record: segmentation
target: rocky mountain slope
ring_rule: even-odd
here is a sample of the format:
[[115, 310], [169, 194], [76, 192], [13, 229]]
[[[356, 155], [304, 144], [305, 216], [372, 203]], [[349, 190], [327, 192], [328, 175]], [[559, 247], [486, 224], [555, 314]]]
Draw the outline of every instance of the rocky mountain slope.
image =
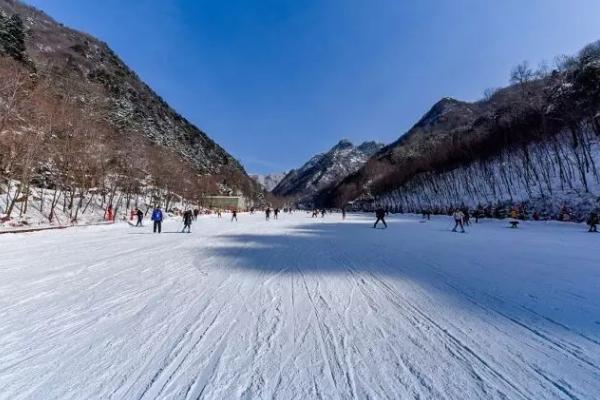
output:
[[35, 75], [38, 82], [43, 80], [57, 97], [79, 98], [79, 103], [73, 102], [71, 106], [81, 107], [94, 101], [94, 108], [103, 110], [102, 119], [108, 123], [106, 128], [129, 140], [149, 143], [151, 147], [174, 153], [180, 161], [202, 174], [218, 175], [227, 185], [252, 190], [255, 186], [237, 161], [203, 132], [180, 115], [147, 85], [103, 42], [87, 34], [67, 28], [40, 11], [15, 0], [0, 0], [0, 52], [4, 58], [11, 58], [19, 62], [20, 67]]
[[276, 196], [294, 197], [303, 202], [311, 202], [311, 197], [321, 190], [336, 184], [345, 177], [359, 169], [371, 156], [381, 149], [383, 145], [375, 142], [365, 142], [357, 147], [347, 140], [342, 140], [326, 153], [318, 154], [312, 158], [299, 169], [290, 171], [285, 177], [272, 191]]
[[576, 57], [563, 57], [553, 70], [532, 70], [525, 64], [516, 67], [511, 74], [511, 85], [488, 95], [485, 99], [472, 103], [446, 98], [437, 103], [403, 136], [377, 153], [355, 173], [347, 177], [335, 187], [321, 194], [320, 200], [329, 205], [340, 205], [350, 201], [371, 205], [381, 203], [392, 209], [416, 211], [423, 208], [444, 209], [460, 205], [491, 207], [535, 207], [550, 215], [556, 215], [566, 208], [580, 209], [580, 215], [600, 205], [600, 76], [600, 42], [585, 47]]
[[273, 173], [265, 175], [257, 174], [250, 175], [252, 179], [254, 179], [262, 188], [268, 192], [271, 192], [285, 177], [288, 173]]

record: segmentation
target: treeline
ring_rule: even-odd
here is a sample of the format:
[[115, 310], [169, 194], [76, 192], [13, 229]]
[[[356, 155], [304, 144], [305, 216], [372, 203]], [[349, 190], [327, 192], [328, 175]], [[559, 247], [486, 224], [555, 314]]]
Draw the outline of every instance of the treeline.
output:
[[433, 120], [417, 124], [407, 135], [372, 159], [356, 174], [349, 178], [328, 195], [330, 201], [341, 204], [361, 196], [365, 199], [402, 199], [398, 205], [414, 209], [425, 207], [442, 206], [473, 196], [484, 201], [497, 201], [534, 196], [547, 197], [570, 188], [589, 194], [598, 183], [597, 141], [600, 136], [600, 41], [584, 48], [577, 56], [559, 58], [553, 70], [544, 65], [534, 72], [525, 62], [511, 72], [511, 87], [486, 92], [486, 98], [474, 104], [456, 102], [449, 105], [447, 113]]
[[[68, 69], [46, 74], [43, 69], [35, 69], [30, 65], [8, 57], [0, 57], [0, 170], [0, 194], [5, 196], [3, 212], [10, 218], [18, 207], [20, 215], [26, 211], [32, 199], [33, 187], [53, 192], [50, 202], [38, 206], [51, 221], [56, 207], [63, 207], [74, 220], [96, 196], [102, 197], [102, 204], [131, 208], [140, 199], [168, 208], [173, 200], [201, 204], [203, 196], [222, 193], [233, 189], [249, 193], [256, 192], [249, 179], [233, 169], [210, 175], [200, 173], [179, 155], [165, 147], [152, 144], [144, 135], [129, 131], [125, 134], [115, 128], [108, 116], [110, 107], [102, 87], [70, 77]], [[36, 201], [49, 201], [42, 194]]]
[[422, 210], [437, 210], [442, 213], [457, 207], [473, 210], [487, 208], [502, 209], [506, 211], [516, 208], [525, 208], [544, 216], [557, 219], [567, 211], [572, 219], [583, 220], [589, 212], [600, 206], [600, 179], [597, 167], [600, 162], [600, 140], [591, 130], [582, 127], [581, 146], [573, 146], [571, 133], [554, 136], [548, 141], [532, 143], [519, 149], [503, 149], [497, 157], [476, 161], [465, 166], [441, 173], [422, 173], [407, 182], [400, 188], [377, 197], [374, 202], [392, 211], [420, 212]]

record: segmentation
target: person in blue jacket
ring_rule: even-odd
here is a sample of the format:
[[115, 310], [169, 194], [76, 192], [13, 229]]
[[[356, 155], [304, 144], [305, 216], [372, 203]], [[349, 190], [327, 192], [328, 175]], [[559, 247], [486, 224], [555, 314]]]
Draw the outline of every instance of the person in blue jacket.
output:
[[153, 226], [153, 230], [155, 234], [158, 230], [158, 233], [161, 233], [161, 226], [163, 219], [163, 213], [159, 206], [158, 206], [153, 210], [151, 219], [154, 223]]

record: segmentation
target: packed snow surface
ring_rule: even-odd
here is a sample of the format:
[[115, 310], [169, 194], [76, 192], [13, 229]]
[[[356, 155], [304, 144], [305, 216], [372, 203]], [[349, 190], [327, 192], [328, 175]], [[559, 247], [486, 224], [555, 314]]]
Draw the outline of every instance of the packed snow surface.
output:
[[389, 217], [389, 229], [371, 229], [371, 215], [352, 215], [344, 222], [338, 213], [314, 220], [302, 212], [266, 222], [263, 215], [240, 214], [238, 223], [212, 216], [199, 217], [190, 234], [179, 234], [180, 220], [166, 221], [162, 234], [152, 234], [150, 228], [132, 228], [125, 224], [0, 236], [0, 399], [354, 399], [600, 399], [600, 235], [587, 233], [584, 224], [522, 222], [518, 229], [509, 229], [507, 221], [485, 221], [472, 225], [466, 234], [450, 233], [450, 220], [438, 216], [425, 223], [413, 216]]

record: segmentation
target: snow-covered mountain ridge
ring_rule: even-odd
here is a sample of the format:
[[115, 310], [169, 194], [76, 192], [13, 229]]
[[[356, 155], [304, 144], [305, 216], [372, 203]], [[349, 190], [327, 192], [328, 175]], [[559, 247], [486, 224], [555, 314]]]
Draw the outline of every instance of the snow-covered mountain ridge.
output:
[[515, 67], [511, 73], [511, 85], [485, 94], [484, 99], [474, 102], [465, 102], [450, 98], [441, 99], [409, 130], [397, 140], [379, 151], [356, 172], [348, 176], [337, 186], [320, 194], [319, 201], [331, 207], [351, 203], [355, 206], [368, 208], [380, 203], [391, 209], [416, 211], [425, 208], [446, 212], [448, 208], [460, 206], [499, 208], [521, 207], [551, 216], [564, 215], [564, 209], [571, 209], [579, 220], [592, 210], [600, 208], [600, 65], [600, 41], [586, 46], [576, 56], [563, 56], [553, 70], [541, 68], [534, 72], [526, 63]]
[[273, 190], [283, 179], [288, 173], [282, 172], [284, 173], [273, 173], [264, 175], [260, 174], [253, 174], [249, 176], [256, 181], [265, 190], [269, 192]]
[[372, 141], [363, 143], [358, 146], [353, 145], [350, 141], [343, 139], [325, 153], [318, 154], [313, 157], [300, 168], [289, 172], [281, 182], [273, 189], [273, 193], [279, 196], [294, 197], [305, 202], [311, 201], [311, 197], [323, 189], [338, 183], [344, 178], [357, 170], [374, 154], [384, 146]]

